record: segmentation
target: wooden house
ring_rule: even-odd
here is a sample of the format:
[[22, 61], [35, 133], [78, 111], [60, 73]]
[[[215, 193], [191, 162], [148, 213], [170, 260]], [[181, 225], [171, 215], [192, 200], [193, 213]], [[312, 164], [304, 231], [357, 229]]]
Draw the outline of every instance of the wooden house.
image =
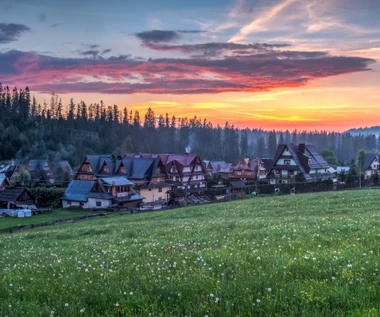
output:
[[157, 172], [164, 177], [162, 181], [171, 185], [172, 192], [177, 191], [180, 193], [182, 192], [186, 195], [192, 193], [203, 193], [207, 188], [207, 170], [200, 156], [195, 154], [154, 154], [132, 153], [126, 153], [125, 157], [156, 158], [160, 159], [157, 165]]
[[334, 174], [329, 172], [330, 166], [315, 147], [310, 144], [279, 144], [274, 157], [272, 166], [269, 171], [267, 177], [269, 180], [270, 184], [292, 183], [295, 182], [296, 174], [302, 174], [306, 182], [307, 181], [329, 179], [334, 178]]

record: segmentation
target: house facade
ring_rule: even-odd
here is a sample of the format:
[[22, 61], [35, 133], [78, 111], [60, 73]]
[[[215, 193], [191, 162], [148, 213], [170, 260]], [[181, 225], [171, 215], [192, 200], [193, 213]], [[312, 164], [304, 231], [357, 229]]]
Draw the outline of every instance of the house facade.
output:
[[167, 193], [172, 186], [166, 182], [166, 175], [162, 173], [159, 158], [151, 157], [144, 157], [132, 155], [116, 158], [111, 155], [88, 155], [85, 158], [79, 168], [75, 178], [77, 180], [88, 180], [97, 181], [101, 178], [113, 177], [120, 176], [125, 177], [132, 182], [134, 186], [133, 188], [136, 193], [144, 197], [144, 202], [148, 203], [158, 201], [167, 200]]
[[302, 174], [306, 182], [307, 181], [322, 179], [330, 179], [334, 178], [334, 174], [330, 173], [329, 170], [330, 166], [324, 159], [317, 149], [313, 145], [307, 144], [294, 144], [279, 144], [274, 157], [272, 166], [269, 171], [267, 176], [270, 184], [293, 183], [297, 174]]
[[154, 154], [132, 153], [126, 153], [125, 157], [155, 158], [159, 159], [157, 166], [157, 173], [163, 177], [162, 181], [171, 185], [171, 191], [177, 191], [178, 194], [183, 191], [185, 195], [189, 193], [203, 193], [207, 188], [207, 172], [206, 167], [199, 155], [193, 154]]
[[233, 168], [231, 173], [230, 178], [234, 180], [242, 180], [246, 182], [260, 180], [265, 180], [266, 178], [268, 163], [271, 161], [267, 159], [255, 158], [246, 158], [242, 159], [241, 158]]
[[371, 153], [367, 153], [365, 159], [362, 169], [364, 172], [364, 178], [366, 179], [370, 179], [372, 175], [377, 174], [375, 173], [380, 173], [380, 154]]

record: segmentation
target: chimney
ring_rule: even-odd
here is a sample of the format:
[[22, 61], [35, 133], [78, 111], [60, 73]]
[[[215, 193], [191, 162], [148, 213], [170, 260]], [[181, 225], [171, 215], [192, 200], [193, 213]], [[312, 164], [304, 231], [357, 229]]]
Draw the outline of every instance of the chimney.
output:
[[301, 153], [305, 153], [305, 143], [300, 143], [299, 146], [299, 150]]

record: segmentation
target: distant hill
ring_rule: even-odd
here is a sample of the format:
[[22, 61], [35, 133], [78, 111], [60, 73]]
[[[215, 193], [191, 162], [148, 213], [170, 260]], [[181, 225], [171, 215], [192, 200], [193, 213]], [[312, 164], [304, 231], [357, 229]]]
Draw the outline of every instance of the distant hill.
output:
[[348, 130], [347, 132], [351, 133], [352, 135], [356, 135], [365, 134], [363, 135], [373, 134], [377, 135], [380, 134], [380, 126], [375, 126], [371, 127], [368, 127], [353, 129]]

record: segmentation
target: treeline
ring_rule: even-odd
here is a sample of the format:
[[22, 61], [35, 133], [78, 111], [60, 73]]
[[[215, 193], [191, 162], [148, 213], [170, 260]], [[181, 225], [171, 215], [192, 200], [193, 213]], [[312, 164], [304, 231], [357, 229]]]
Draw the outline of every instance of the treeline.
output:
[[158, 115], [150, 107], [144, 115], [126, 108], [120, 110], [117, 105], [110, 106], [103, 103], [86, 104], [83, 100], [76, 104], [72, 98], [68, 105], [63, 105], [59, 97], [53, 93], [49, 103], [38, 104], [28, 88], [22, 89], [3, 87], [0, 83], [0, 160], [17, 159], [24, 162], [30, 159], [43, 158], [54, 160], [68, 159], [74, 168], [78, 166], [85, 154], [111, 153], [118, 155], [124, 152], [181, 153], [187, 151], [200, 154], [204, 159], [234, 161], [239, 157], [257, 156], [264, 157], [273, 157], [278, 143], [301, 142], [313, 143], [319, 150], [328, 149], [334, 152], [337, 158], [342, 161], [349, 161], [355, 158], [359, 150], [372, 151], [379, 149], [379, 139], [374, 135], [363, 135], [353, 136], [348, 133], [340, 133], [321, 131], [308, 132], [304, 131], [264, 131], [260, 129], [239, 129], [227, 122], [224, 126], [214, 125], [207, 119], [203, 119], [196, 116], [192, 118], [178, 118], [172, 114]]

